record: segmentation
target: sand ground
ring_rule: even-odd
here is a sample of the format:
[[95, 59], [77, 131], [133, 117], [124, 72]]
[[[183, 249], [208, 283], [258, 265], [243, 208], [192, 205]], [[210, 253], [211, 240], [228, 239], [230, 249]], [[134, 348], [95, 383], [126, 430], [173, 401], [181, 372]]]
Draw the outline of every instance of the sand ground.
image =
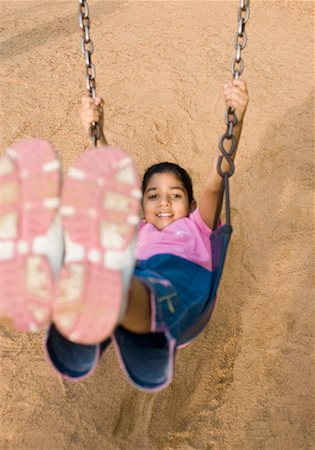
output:
[[[42, 349], [43, 332], [38, 335], [18, 334], [0, 324], [0, 447], [4, 450], [134, 450], [208, 449], [221, 450], [311, 450], [314, 446], [314, 400], [313, 279], [313, 173], [314, 3], [310, 1], [251, 1], [252, 16], [247, 28], [249, 43], [244, 53], [245, 67], [243, 78], [247, 80], [251, 97], [237, 160], [237, 170], [232, 182], [232, 198], [234, 233], [222, 282], [219, 301], [211, 323], [198, 339], [179, 353], [174, 382], [166, 391], [152, 395], [142, 393], [130, 386], [121, 372], [111, 348], [102, 359], [94, 376], [82, 383], [73, 384], [58, 377], [46, 362]], [[191, 172], [197, 195], [206, 177], [211, 156], [224, 129], [223, 82], [231, 78], [228, 68], [235, 51], [232, 44], [239, 1], [120, 1], [90, 0], [98, 93], [105, 98], [106, 132], [109, 141], [130, 151], [142, 172], [148, 164], [163, 160], [177, 161]], [[89, 143], [79, 123], [78, 108], [84, 89], [84, 62], [81, 52], [76, 1], [1, 0], [0, 42], [1, 150], [20, 137], [35, 136], [47, 139], [58, 149], [65, 171]]]

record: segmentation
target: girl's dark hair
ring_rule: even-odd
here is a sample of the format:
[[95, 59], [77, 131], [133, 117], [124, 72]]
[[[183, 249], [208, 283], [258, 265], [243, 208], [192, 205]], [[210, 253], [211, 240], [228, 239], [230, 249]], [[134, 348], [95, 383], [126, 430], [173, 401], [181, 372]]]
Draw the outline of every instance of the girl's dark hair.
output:
[[142, 181], [142, 193], [144, 194], [150, 179], [154, 174], [159, 173], [163, 173], [170, 172], [174, 173], [177, 178], [182, 182], [187, 192], [189, 200], [189, 205], [194, 200], [192, 183], [190, 175], [187, 173], [185, 169], [174, 163], [166, 162], [155, 164], [149, 167], [145, 172]]

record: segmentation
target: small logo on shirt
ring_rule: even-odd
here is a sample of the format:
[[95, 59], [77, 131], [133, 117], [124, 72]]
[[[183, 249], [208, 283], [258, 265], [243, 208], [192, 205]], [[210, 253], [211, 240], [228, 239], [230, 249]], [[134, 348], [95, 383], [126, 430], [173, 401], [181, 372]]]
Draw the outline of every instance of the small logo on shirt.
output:
[[182, 230], [178, 230], [175, 234], [176, 237], [181, 237], [189, 235], [190, 234], [186, 231]]

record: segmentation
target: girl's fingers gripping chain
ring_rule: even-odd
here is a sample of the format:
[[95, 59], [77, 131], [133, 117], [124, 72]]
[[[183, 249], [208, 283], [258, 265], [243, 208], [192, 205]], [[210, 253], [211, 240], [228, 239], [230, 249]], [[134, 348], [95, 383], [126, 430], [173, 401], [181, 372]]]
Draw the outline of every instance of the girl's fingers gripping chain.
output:
[[95, 122], [99, 123], [102, 129], [103, 123], [103, 101], [100, 97], [95, 98], [84, 96], [82, 99], [80, 111], [80, 119], [83, 126], [86, 132], [89, 132], [91, 124]]
[[242, 121], [245, 113], [249, 98], [248, 95], [246, 83], [242, 80], [233, 80], [233, 82], [226, 83], [224, 86], [224, 95], [227, 107], [234, 108], [237, 117], [240, 122]]

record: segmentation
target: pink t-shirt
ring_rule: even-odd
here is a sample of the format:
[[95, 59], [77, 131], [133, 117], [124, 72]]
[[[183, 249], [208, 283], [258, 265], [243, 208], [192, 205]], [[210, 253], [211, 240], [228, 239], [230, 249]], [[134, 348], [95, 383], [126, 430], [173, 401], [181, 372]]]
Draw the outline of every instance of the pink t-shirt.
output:
[[200, 265], [210, 271], [212, 268], [212, 263], [210, 241], [210, 236], [212, 231], [203, 221], [197, 208], [189, 217], [177, 220], [166, 227], [162, 230], [158, 230], [154, 225], [143, 221], [139, 226], [136, 253], [137, 260], [145, 260], [157, 254], [172, 254], [183, 258]]

